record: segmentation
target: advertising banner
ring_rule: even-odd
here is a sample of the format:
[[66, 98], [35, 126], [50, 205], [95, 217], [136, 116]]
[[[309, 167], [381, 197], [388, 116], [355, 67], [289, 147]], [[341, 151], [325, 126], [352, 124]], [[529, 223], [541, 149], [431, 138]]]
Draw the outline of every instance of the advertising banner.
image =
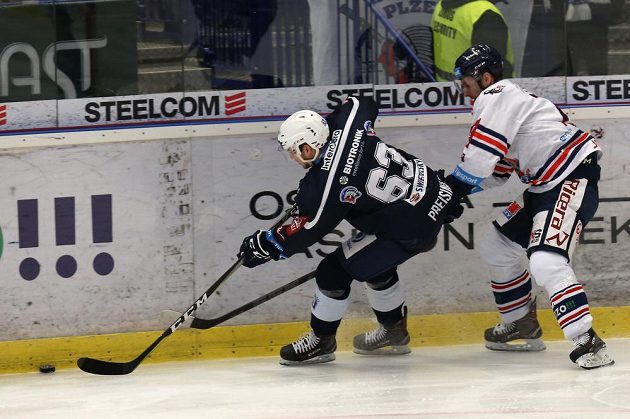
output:
[[[390, 85], [350, 85], [248, 90], [185, 92], [70, 99], [54, 101], [0, 103], [0, 134], [8, 135], [17, 133], [26, 134], [33, 130], [58, 130], [113, 129], [152, 126], [230, 123], [242, 123], [280, 121], [299, 109], [311, 109], [326, 115], [341, 105], [347, 96], [372, 97], [378, 104], [381, 116], [459, 114], [468, 114], [471, 110], [470, 101], [463, 96], [455, 83], [434, 83]], [[621, 76], [570, 78], [557, 77], [516, 79], [517, 83], [533, 94], [548, 98], [561, 107], [573, 107], [605, 105], [614, 106], [630, 103], [628, 90], [630, 81]], [[449, 124], [465, 124], [468, 120], [454, 119]], [[182, 128], [182, 137], [191, 135]], [[410, 125], [412, 120], [404, 123]]]
[[[630, 75], [618, 75], [616, 76], [578, 77], [568, 77], [566, 80], [566, 91], [567, 103], [574, 105], [586, 105], [590, 104], [605, 105], [609, 106], [614, 105], [623, 105], [630, 106]], [[630, 110], [627, 115], [630, 116]]]
[[139, 143], [113, 144], [42, 150], [0, 156], [2, 171], [0, 202], [0, 234], [3, 244], [0, 248], [0, 286], [3, 290], [0, 297], [0, 316], [6, 321], [1, 340], [7, 340], [158, 329], [160, 311], [165, 307], [185, 307], [193, 299], [192, 286], [192, 210], [190, 155], [190, 143], [170, 140]]
[[[29, 150], [0, 156], [0, 166], [5, 174], [0, 181], [0, 271], [0, 316], [8, 320], [3, 340], [164, 329], [159, 316], [163, 309], [184, 310], [234, 262], [243, 238], [257, 230], [269, 228], [292, 203], [304, 170], [279, 150], [274, 135], [249, 135], [178, 140], [164, 140]], [[479, 244], [490, 228], [490, 223], [525, 187], [513, 178], [505, 186], [469, 196], [463, 216], [443, 229], [433, 249], [404, 263], [398, 270], [411, 314], [495, 311], [489, 273], [478, 252]], [[630, 259], [619, 256], [630, 254], [630, 181], [626, 157], [630, 150], [624, 135], [630, 128], [628, 120], [584, 121], [580, 126], [596, 135], [604, 151], [599, 189], [601, 202], [594, 219], [583, 230], [582, 241], [572, 259], [578, 278], [586, 287], [591, 306], [630, 305], [630, 293], [627, 283]], [[199, 316], [215, 317], [248, 302], [314, 269], [322, 258], [357, 233], [344, 222], [312, 246], [289, 259], [265, 264], [254, 269], [239, 268], [198, 311]], [[468, 136], [468, 126], [382, 129], [376, 126], [376, 133], [387, 142], [411, 152], [435, 169], [453, 170]], [[231, 320], [229, 325], [308, 320], [315, 282], [310, 282]], [[347, 317], [372, 317], [361, 283], [354, 283]], [[548, 308], [546, 296], [540, 287], [534, 286], [541, 308]]]
[[136, 2], [129, 0], [58, 3], [10, 3], [0, 6], [0, 103], [99, 96], [109, 96], [135, 93], [137, 88], [136, 27]]
[[[105, 98], [67, 100], [59, 101], [59, 125], [67, 127], [133, 126], [172, 123], [184, 123], [251, 122], [283, 119], [298, 109], [313, 109], [325, 113], [331, 112], [334, 107], [326, 106], [327, 100], [326, 91], [320, 87], [303, 87], [299, 88], [267, 89], [235, 91], [206, 91], [179, 93], [171, 93]], [[373, 88], [369, 85], [338, 86], [346, 95], [355, 92], [371, 92]], [[342, 97], [333, 102], [335, 107], [341, 103]]]

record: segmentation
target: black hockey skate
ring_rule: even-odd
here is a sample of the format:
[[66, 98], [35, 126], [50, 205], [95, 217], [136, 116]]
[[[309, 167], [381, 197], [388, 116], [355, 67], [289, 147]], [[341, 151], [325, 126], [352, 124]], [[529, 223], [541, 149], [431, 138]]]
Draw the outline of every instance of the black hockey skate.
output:
[[542, 334], [542, 330], [537, 319], [536, 310], [536, 299], [531, 300], [529, 312], [522, 318], [510, 323], [499, 323], [493, 328], [486, 329], [484, 336], [486, 341], [485, 345], [489, 350], [504, 351], [541, 351], [547, 349], [541, 338]]
[[317, 336], [312, 329], [310, 331], [304, 334], [301, 338], [294, 342], [281, 348], [280, 355], [281, 357], [280, 364], [289, 366], [330, 362], [335, 360], [336, 340], [334, 335], [324, 336]]
[[386, 326], [380, 323], [378, 328], [360, 335], [355, 336], [353, 340], [353, 351], [358, 354], [367, 355], [398, 355], [407, 354], [411, 352], [409, 347], [410, 337], [408, 333], [405, 316], [398, 322], [392, 325]]
[[592, 328], [585, 333], [574, 339], [574, 349], [569, 355], [572, 362], [585, 369], [592, 369], [605, 366], [613, 365], [614, 361], [608, 354], [606, 350], [606, 344], [597, 334]]

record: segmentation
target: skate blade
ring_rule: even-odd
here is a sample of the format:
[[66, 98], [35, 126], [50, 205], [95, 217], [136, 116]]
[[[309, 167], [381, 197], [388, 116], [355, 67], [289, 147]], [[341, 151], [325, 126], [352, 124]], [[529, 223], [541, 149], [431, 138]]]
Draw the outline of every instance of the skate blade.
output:
[[[542, 351], [546, 349], [544, 342], [540, 339], [522, 339], [506, 343], [494, 342], [486, 341], [485, 346], [488, 349], [496, 351], [503, 351], [526, 352], [535, 352]], [[523, 343], [513, 343], [515, 342], [525, 342]]]
[[582, 356], [575, 361], [576, 364], [582, 368], [587, 369], [593, 369], [606, 366], [611, 366], [614, 364], [614, 360], [608, 355], [605, 349], [601, 349], [596, 353], [588, 353]]
[[290, 366], [298, 366], [316, 364], [331, 362], [335, 360], [336, 358], [334, 353], [330, 353], [332, 354], [327, 354], [323, 355], [303, 361], [296, 361], [286, 360], [281, 358], [279, 362], [281, 365]]
[[357, 354], [364, 355], [402, 355], [411, 353], [411, 350], [408, 345], [391, 345], [393, 346], [388, 346], [380, 348], [373, 350], [366, 350], [358, 348], [353, 348], [353, 352]]

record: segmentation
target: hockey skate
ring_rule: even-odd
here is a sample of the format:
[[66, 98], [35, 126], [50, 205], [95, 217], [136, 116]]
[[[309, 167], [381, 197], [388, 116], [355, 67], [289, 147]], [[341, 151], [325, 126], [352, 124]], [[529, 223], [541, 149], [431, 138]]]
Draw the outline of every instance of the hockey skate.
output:
[[353, 340], [353, 351], [358, 354], [367, 355], [398, 355], [407, 354], [411, 352], [409, 347], [410, 337], [407, 330], [406, 320], [406, 316], [398, 322], [390, 326], [379, 324], [378, 328], [360, 335], [355, 336]]
[[595, 331], [591, 328], [585, 333], [574, 339], [574, 348], [570, 355], [570, 360], [585, 369], [592, 369], [615, 364], [614, 360], [607, 354], [605, 342], [597, 335]]
[[536, 310], [536, 299], [531, 300], [529, 312], [522, 318], [510, 323], [499, 323], [494, 328], [490, 328], [485, 331], [486, 348], [497, 351], [541, 351], [547, 349], [541, 338], [542, 334], [542, 330], [537, 319]]
[[334, 335], [326, 336], [317, 336], [312, 329], [296, 341], [281, 348], [280, 355], [281, 357], [280, 364], [289, 366], [330, 362], [335, 360], [336, 340]]

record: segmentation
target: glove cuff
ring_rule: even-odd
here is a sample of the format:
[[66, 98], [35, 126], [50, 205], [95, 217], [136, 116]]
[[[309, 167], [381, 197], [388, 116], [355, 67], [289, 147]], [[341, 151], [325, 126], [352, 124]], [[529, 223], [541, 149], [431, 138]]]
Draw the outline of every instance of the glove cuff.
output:
[[263, 234], [265, 234], [265, 238], [269, 246], [266, 246], [266, 249], [274, 260], [285, 259], [288, 257], [284, 253], [284, 248], [275, 237], [274, 233], [270, 229]]

